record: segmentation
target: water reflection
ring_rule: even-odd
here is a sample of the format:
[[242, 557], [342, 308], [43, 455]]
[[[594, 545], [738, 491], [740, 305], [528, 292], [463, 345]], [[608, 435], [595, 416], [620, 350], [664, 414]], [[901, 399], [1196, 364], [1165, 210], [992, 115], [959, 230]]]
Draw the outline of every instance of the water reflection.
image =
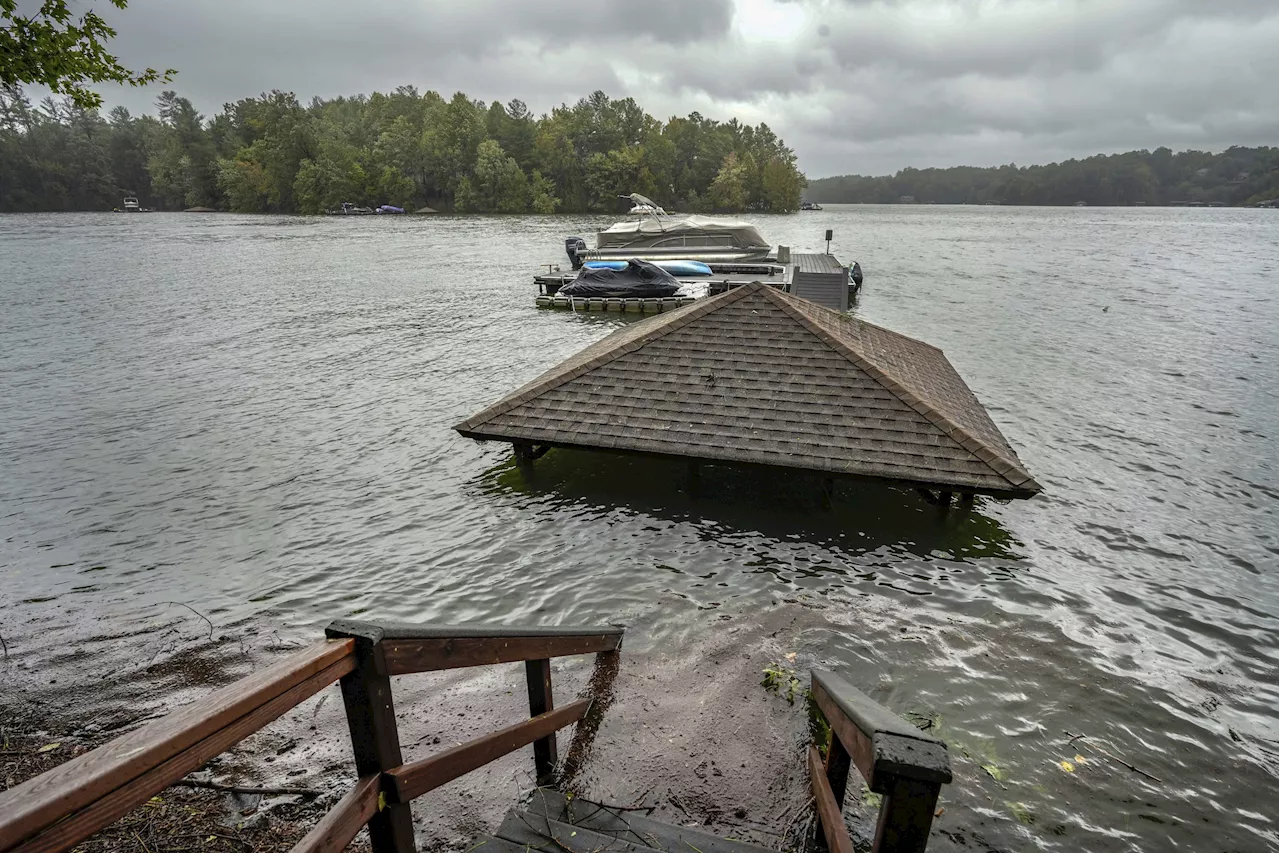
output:
[[[987, 510], [995, 499], [978, 498], [972, 511], [946, 510], [930, 505], [912, 490], [878, 483], [836, 479], [834, 493], [828, 499], [821, 475], [810, 472], [703, 464], [695, 483], [686, 462], [665, 458], [556, 448], [532, 465], [517, 465], [513, 457], [487, 469], [477, 481], [489, 495], [533, 498], [538, 505], [600, 518], [621, 510], [697, 527], [699, 538], [722, 541], [740, 534], [754, 533], [779, 541], [801, 541], [863, 559], [883, 550], [930, 559], [1020, 561], [1022, 544]], [[767, 568], [769, 558], [762, 557], [755, 567]]]

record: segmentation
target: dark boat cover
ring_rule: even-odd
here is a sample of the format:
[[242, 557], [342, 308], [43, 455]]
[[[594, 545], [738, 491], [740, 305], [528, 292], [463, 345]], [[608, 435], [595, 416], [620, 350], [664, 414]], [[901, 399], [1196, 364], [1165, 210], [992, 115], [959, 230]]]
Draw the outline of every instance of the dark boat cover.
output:
[[654, 264], [636, 259], [630, 259], [625, 269], [617, 270], [606, 268], [586, 268], [570, 283], [559, 290], [558, 295], [577, 297], [641, 298], [669, 297], [676, 294], [681, 283], [672, 275]]

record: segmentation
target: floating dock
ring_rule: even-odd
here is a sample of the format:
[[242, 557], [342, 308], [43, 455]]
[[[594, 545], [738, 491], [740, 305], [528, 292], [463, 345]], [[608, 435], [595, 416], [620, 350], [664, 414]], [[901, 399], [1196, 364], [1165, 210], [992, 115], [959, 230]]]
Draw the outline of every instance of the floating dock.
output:
[[659, 298], [630, 298], [578, 297], [538, 295], [535, 300], [538, 308], [553, 308], [579, 311], [652, 314], [673, 310], [696, 301], [695, 296], [679, 296]]
[[682, 293], [674, 297], [643, 299], [575, 298], [560, 295], [559, 291], [577, 277], [577, 271], [563, 272], [554, 269], [533, 279], [540, 289], [534, 303], [540, 308], [554, 308], [581, 311], [606, 311], [640, 313], [662, 313], [708, 296], [715, 296], [748, 284], [760, 283], [838, 311], [847, 311], [858, 286], [850, 278], [850, 268], [831, 255], [824, 253], [810, 254], [779, 252], [783, 260], [752, 263], [710, 263], [712, 276], [677, 277], [682, 286]]

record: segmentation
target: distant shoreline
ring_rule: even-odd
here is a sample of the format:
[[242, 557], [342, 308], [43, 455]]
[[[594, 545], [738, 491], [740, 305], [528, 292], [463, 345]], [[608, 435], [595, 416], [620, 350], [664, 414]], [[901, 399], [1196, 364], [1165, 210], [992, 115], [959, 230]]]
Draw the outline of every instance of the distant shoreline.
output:
[[1192, 150], [1175, 153], [1166, 147], [1025, 167], [1012, 164], [996, 167], [906, 168], [891, 176], [844, 175], [810, 180], [804, 198], [816, 203], [991, 204], [1007, 206], [1207, 206], [1240, 207], [1273, 206], [1278, 196], [1278, 147], [1231, 147], [1218, 154]]

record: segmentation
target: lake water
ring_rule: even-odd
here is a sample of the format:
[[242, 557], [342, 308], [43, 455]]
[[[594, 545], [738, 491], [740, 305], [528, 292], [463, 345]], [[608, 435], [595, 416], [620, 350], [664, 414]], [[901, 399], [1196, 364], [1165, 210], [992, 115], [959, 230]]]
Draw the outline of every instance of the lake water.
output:
[[[308, 632], [335, 616], [562, 625], [626, 622], [632, 655], [690, 659], [734, 623], [799, 613], [777, 652], [796, 651], [795, 667], [830, 666], [897, 710], [936, 716], [957, 764], [931, 850], [1267, 850], [1277, 848], [1277, 214], [1255, 210], [829, 206], [826, 212], [755, 218], [766, 236], [801, 251], [822, 249], [822, 229], [834, 228], [833, 252], [866, 272], [857, 315], [942, 347], [1046, 491], [1029, 502], [980, 501], [973, 515], [942, 517], [910, 491], [843, 483], [829, 512], [811, 478], [711, 470], [692, 499], [676, 466], [644, 459], [554, 451], [526, 478], [511, 465], [509, 447], [460, 439], [451, 426], [626, 320], [534, 309], [531, 275], [539, 263], [561, 263], [563, 236], [590, 234], [610, 220], [597, 217], [317, 218], [179, 214], [0, 215], [0, 627], [12, 657], [39, 660], [55, 638], [132, 626], [179, 600], [225, 625], [248, 619]], [[1095, 736], [1158, 783], [1067, 741], [1064, 731]]]

